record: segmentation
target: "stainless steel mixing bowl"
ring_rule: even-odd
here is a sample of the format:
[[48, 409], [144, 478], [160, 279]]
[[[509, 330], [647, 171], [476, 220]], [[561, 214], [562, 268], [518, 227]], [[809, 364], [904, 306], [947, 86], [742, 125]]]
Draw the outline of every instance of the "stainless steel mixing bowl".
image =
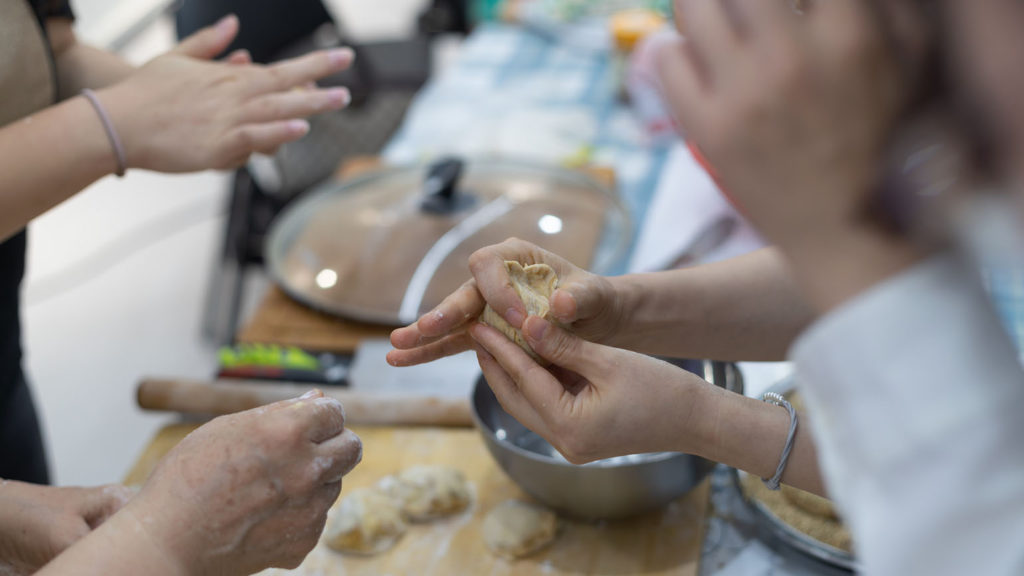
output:
[[[625, 456], [581, 465], [574, 465], [565, 460], [548, 442], [519, 423], [501, 407], [485, 380], [481, 377], [474, 390], [472, 404], [475, 421], [491, 454], [508, 476], [525, 491], [544, 504], [569, 516], [587, 520], [623, 518], [660, 508], [683, 495], [701, 482], [713, 466], [711, 462], [695, 456], [669, 452]], [[716, 385], [742, 394], [742, 378], [736, 365], [706, 361], [672, 360], [673, 364], [701, 376]]]

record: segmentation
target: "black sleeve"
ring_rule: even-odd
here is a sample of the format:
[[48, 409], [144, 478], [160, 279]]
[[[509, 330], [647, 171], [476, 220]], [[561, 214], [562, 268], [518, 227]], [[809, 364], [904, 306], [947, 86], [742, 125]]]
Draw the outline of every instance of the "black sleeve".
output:
[[43, 20], [56, 17], [62, 17], [74, 19], [74, 14], [70, 4], [69, 0], [36, 0], [34, 3], [38, 16]]

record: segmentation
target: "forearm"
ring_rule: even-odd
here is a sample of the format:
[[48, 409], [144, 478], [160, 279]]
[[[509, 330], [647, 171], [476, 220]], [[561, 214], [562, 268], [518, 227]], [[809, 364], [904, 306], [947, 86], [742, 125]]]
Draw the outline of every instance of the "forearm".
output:
[[[712, 461], [720, 462], [763, 478], [770, 478], [775, 475], [785, 445], [790, 423], [788, 411], [781, 407], [709, 386], [703, 390], [701, 405], [704, 409], [704, 420], [701, 424], [703, 444], [698, 454]], [[806, 419], [801, 422], [802, 414], [798, 414], [798, 424], [792, 450], [781, 480], [785, 484], [823, 496], [827, 496], [819, 468], [814, 440]]]
[[116, 170], [116, 161], [101, 122], [95, 111], [84, 98], [78, 97], [11, 124], [0, 129], [0, 171], [4, 176], [4, 184], [0, 188], [0, 239], [7, 238], [25, 226], [33, 219], [105, 175]]
[[814, 317], [796, 286], [781, 255], [775, 249], [767, 249], [726, 261], [677, 271], [623, 276], [610, 279], [623, 302], [622, 327], [608, 344], [650, 354], [731, 360], [764, 361], [784, 359], [790, 344]]
[[99, 89], [119, 82], [134, 71], [134, 67], [118, 55], [78, 42], [73, 31], [71, 22], [65, 19], [52, 19], [47, 22], [47, 29], [55, 59], [61, 100], [78, 95], [84, 88]]
[[184, 576], [188, 573], [177, 560], [168, 556], [159, 543], [153, 542], [139, 519], [134, 517], [129, 511], [123, 510], [61, 554], [35, 575], [40, 576], [131, 576], [142, 574], [153, 576]]

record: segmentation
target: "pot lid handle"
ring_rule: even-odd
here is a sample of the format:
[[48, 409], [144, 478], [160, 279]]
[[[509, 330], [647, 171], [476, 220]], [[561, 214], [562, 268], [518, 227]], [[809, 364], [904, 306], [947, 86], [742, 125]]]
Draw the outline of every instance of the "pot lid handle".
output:
[[459, 191], [459, 184], [464, 168], [463, 160], [452, 157], [439, 160], [430, 167], [423, 185], [423, 196], [421, 207], [423, 211], [435, 214], [448, 214], [467, 207], [473, 203], [473, 197]]

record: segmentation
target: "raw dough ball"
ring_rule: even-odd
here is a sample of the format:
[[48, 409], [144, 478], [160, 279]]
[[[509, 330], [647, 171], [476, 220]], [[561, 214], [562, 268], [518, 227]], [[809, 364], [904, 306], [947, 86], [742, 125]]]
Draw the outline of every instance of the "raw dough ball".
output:
[[483, 538], [488, 548], [496, 555], [512, 559], [528, 555], [544, 547], [553, 541], [557, 532], [557, 517], [551, 511], [515, 500], [510, 500], [500, 504], [488, 513], [483, 524]]
[[415, 521], [425, 521], [455, 514], [465, 509], [472, 499], [469, 484], [462, 472], [453, 468], [441, 466], [416, 466], [406, 469], [397, 475], [383, 479], [380, 484], [380, 489], [399, 502], [403, 513], [408, 520]]
[[401, 537], [407, 529], [398, 501], [375, 489], [364, 489], [355, 491], [343, 498], [332, 512], [325, 533], [325, 539], [327, 546], [338, 552], [362, 554], [376, 554], [391, 548]]
[[[558, 277], [554, 270], [546, 264], [535, 264], [524, 267], [518, 262], [506, 260], [505, 265], [510, 277], [513, 288], [524, 304], [529, 315], [539, 316], [550, 320], [550, 297], [557, 287]], [[480, 317], [480, 321], [493, 327], [504, 334], [527, 352], [534, 360], [541, 360], [530, 347], [519, 329], [512, 327], [495, 311], [487, 305]]]

